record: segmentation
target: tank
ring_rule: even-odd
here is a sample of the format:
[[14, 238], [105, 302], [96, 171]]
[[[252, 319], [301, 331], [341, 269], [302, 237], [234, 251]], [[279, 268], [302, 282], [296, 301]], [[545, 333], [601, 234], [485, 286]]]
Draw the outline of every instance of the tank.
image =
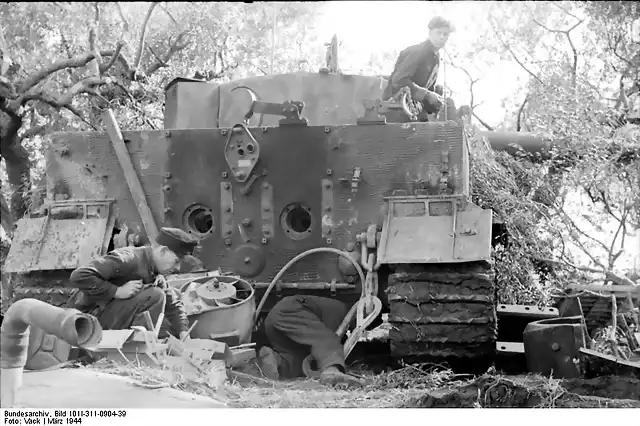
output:
[[[492, 211], [475, 206], [470, 199], [469, 154], [464, 123], [456, 115], [455, 105], [449, 103], [447, 116], [426, 122], [390, 119], [403, 105], [380, 101], [386, 82], [383, 78], [327, 73], [295, 73], [244, 79], [219, 85], [190, 79], [176, 79], [166, 87], [164, 130], [122, 132], [131, 165], [153, 221], [159, 226], [180, 227], [201, 241], [195, 254], [209, 270], [218, 269], [238, 275], [251, 284], [259, 301], [276, 275], [295, 255], [319, 248], [339, 249], [369, 272], [364, 284], [353, 265], [344, 258], [328, 253], [315, 253], [296, 262], [280, 277], [260, 310], [263, 316], [282, 296], [299, 293], [315, 294], [354, 303], [361, 297], [363, 284], [381, 299], [384, 313], [389, 313], [391, 351], [395, 357], [452, 358], [474, 359], [494, 353], [497, 334], [496, 300], [491, 259]], [[51, 203], [72, 203], [76, 200], [99, 200], [107, 211], [100, 229], [104, 234], [117, 236], [109, 242], [95, 236], [89, 258], [113, 246], [145, 241], [147, 234], [127, 169], [107, 133], [55, 133], [47, 155], [47, 195]], [[549, 142], [529, 134], [487, 132], [485, 136], [496, 150], [523, 150], [543, 156], [553, 148]], [[48, 268], [63, 277], [80, 264], [79, 257], [44, 268], [35, 260], [28, 271], [8, 261], [9, 271], [33, 276]], [[23, 284], [19, 292], [25, 297], [38, 297], [44, 290], [40, 284]], [[21, 255], [12, 245], [10, 257], [36, 258], [34, 244], [26, 244]], [[66, 289], [62, 280], [48, 292]], [[71, 255], [74, 249], [51, 245]]]

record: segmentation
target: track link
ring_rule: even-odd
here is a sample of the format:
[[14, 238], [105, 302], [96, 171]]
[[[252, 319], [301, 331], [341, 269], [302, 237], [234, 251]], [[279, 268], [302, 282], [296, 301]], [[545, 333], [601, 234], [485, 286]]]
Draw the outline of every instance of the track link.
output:
[[485, 261], [453, 264], [399, 265], [389, 277], [387, 292], [390, 310], [389, 316], [391, 352], [393, 357], [436, 361], [485, 359], [493, 354], [497, 337], [497, 319], [496, 315], [494, 275], [491, 265]]

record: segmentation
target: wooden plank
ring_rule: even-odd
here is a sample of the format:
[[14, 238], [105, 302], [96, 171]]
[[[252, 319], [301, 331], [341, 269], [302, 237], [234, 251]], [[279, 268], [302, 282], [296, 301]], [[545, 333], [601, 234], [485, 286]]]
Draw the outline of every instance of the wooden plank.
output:
[[148, 239], [154, 244], [158, 234], [157, 226], [147, 202], [146, 197], [124, 141], [122, 134], [111, 109], [107, 109], [102, 116], [108, 134], [123, 171], [126, 181], [146, 232]]
[[603, 292], [620, 294], [621, 293], [630, 293], [634, 295], [634, 297], [640, 297], [640, 286], [620, 285], [616, 285], [606, 286], [594, 284], [570, 284], [566, 287], [575, 290], [586, 290], [596, 292]]

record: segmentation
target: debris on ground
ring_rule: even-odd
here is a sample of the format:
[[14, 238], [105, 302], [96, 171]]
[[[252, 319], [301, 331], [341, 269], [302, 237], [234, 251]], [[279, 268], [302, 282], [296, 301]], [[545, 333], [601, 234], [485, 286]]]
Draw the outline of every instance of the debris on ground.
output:
[[456, 408], [470, 407], [483, 408], [519, 408], [523, 407], [534, 408], [634, 408], [640, 407], [638, 392], [640, 381], [634, 378], [618, 377], [601, 377], [589, 380], [579, 379], [556, 380], [537, 376], [496, 376], [487, 374], [465, 384], [429, 390], [419, 397], [410, 399], [402, 407], [423, 408], [439, 407]]

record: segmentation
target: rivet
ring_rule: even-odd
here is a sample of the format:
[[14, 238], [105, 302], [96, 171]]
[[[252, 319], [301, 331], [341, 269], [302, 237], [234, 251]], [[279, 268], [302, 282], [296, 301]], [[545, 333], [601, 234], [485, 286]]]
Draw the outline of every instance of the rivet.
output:
[[332, 175], [332, 169], [327, 169], [326, 172], [327, 175], [330, 176]]
[[327, 238], [326, 241], [327, 244], [331, 244], [332, 243], [332, 239], [331, 238]]
[[249, 264], [251, 260], [250, 257], [245, 257], [244, 259], [244, 263], [247, 264]]
[[268, 241], [266, 237], [265, 239], [263, 236], [262, 240], [262, 244], [267, 244]]
[[226, 207], [225, 210], [225, 212], [229, 213], [230, 211], [231, 213], [231, 208], [230, 207]]
[[331, 184], [329, 183], [327, 183], [324, 185], [325, 189], [331, 189]]
[[224, 135], [228, 134], [227, 133], [227, 131], [228, 130], [225, 129], [221, 130], [221, 134]]
[[165, 178], [169, 179], [172, 178], [172, 173], [166, 173], [165, 176]]
[[164, 185], [163, 188], [164, 191], [170, 191], [171, 189], [172, 188], [168, 185]]
[[171, 208], [167, 207], [165, 209], [164, 207], [164, 212], [167, 213], [171, 212], [172, 210]]
[[269, 131], [268, 130], [268, 128], [266, 127], [262, 127], [262, 131], [265, 132]]
[[231, 239], [225, 239], [225, 245], [230, 246], [231, 244]]
[[224, 189], [228, 189], [226, 190], [230, 189], [230, 184], [228, 183], [226, 183], [223, 185]]
[[355, 282], [355, 277], [353, 276], [348, 276], [347, 278], [347, 282], [351, 284], [351, 283]]
[[325, 127], [324, 130], [325, 133], [329, 133], [331, 131], [330, 127]]
[[264, 189], [268, 189], [269, 188], [269, 184], [265, 182], [265, 184], [264, 182], [262, 186]]
[[228, 173], [226, 172], [222, 172], [222, 178], [226, 178], [225, 179], [228, 177]]
[[560, 345], [557, 343], [553, 343], [551, 347], [553, 349], [551, 350], [558, 351], [560, 349]]
[[164, 132], [165, 136], [166, 137], [170, 137], [171, 135], [171, 131], [166, 131]]

